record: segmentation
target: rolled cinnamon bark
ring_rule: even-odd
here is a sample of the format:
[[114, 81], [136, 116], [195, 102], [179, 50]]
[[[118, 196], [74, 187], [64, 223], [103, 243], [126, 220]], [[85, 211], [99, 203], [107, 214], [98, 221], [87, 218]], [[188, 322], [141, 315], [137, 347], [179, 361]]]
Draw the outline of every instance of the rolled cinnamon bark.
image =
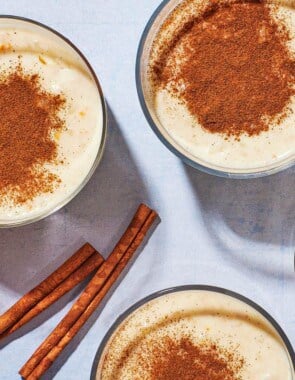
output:
[[131, 245], [146, 222], [152, 211], [150, 208], [143, 204], [141, 204], [137, 210], [130, 224], [110, 255], [98, 270], [81, 295], [66, 315], [52, 332], [39, 347], [19, 372], [23, 378], [27, 378], [41, 361], [61, 339], [65, 336], [75, 323], [85, 311], [95, 297], [103, 287], [114, 270]]
[[16, 331], [35, 317], [40, 314], [44, 311], [64, 295], [85, 279], [92, 272], [100, 267], [104, 260], [102, 256], [98, 252], [94, 252], [81, 266], [68, 277], [56, 288], [44, 298], [40, 301], [31, 309], [17, 322], [13, 326], [8, 329], [0, 336], [0, 340]]
[[35, 368], [30, 375], [25, 378], [27, 380], [37, 380], [45, 373], [75, 336], [100, 304], [112, 286], [113, 286], [124, 269], [144, 239], [149, 229], [157, 217], [156, 213], [152, 211], [142, 228], [138, 233], [135, 239], [124, 255], [103, 287], [98, 293], [80, 317], [56, 345], [54, 345], [48, 353]]
[[18, 321], [33, 307], [41, 300], [54, 290], [58, 286], [70, 275], [84, 263], [96, 250], [88, 243], [86, 243], [71, 257], [55, 271], [37, 286], [26, 294], [10, 308], [5, 313], [0, 316], [0, 335], [15, 324]]

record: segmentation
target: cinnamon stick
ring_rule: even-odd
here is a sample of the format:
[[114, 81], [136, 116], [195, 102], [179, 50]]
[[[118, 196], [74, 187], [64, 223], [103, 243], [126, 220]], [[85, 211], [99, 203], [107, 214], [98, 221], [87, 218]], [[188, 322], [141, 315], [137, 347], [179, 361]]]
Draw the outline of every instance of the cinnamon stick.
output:
[[52, 332], [39, 347], [19, 372], [23, 378], [27, 378], [30, 374], [40, 362], [51, 350], [67, 333], [85, 311], [91, 302], [98, 293], [100, 291], [115, 268], [135, 239], [137, 235], [142, 228], [152, 211], [150, 208], [145, 205], [141, 204], [137, 210], [130, 224], [110, 255], [98, 270], [81, 295], [66, 315]]
[[0, 334], [2, 334], [19, 320], [33, 307], [42, 299], [50, 293], [66, 279], [69, 275], [83, 264], [95, 251], [95, 250], [90, 244], [86, 243], [71, 257], [66, 261], [55, 271], [37, 286], [26, 294], [10, 308], [5, 313], [0, 316]]
[[30, 375], [26, 377], [26, 380], [37, 380], [46, 372], [62, 352], [64, 348], [68, 345], [100, 304], [110, 289], [114, 284], [144, 239], [149, 229], [152, 225], [157, 217], [157, 213], [152, 210], [145, 223], [128, 249], [112, 273], [103, 287], [98, 293], [80, 317], [56, 345], [52, 347], [48, 353], [35, 368]]
[[16, 331], [35, 317], [40, 314], [65, 294], [74, 288], [78, 284], [83, 281], [86, 277], [96, 269], [101, 266], [104, 260], [102, 256], [98, 252], [94, 252], [82, 265], [67, 278], [56, 288], [53, 291], [40, 301], [30, 310], [17, 322], [13, 326], [8, 329], [0, 336], [0, 340]]

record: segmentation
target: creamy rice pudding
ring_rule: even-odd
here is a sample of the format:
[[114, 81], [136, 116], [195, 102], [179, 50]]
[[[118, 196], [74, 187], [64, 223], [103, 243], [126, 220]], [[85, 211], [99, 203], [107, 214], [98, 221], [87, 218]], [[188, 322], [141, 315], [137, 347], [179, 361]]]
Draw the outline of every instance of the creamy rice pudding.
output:
[[160, 133], [170, 145], [187, 158], [206, 167], [224, 172], [245, 174], [271, 170], [281, 166], [287, 166], [294, 162], [295, 150], [295, 107], [294, 88], [295, 12], [289, 3], [271, 3], [256, 1], [210, 1], [192, 0], [176, 1], [170, 0], [158, 15], [146, 38], [141, 59], [141, 78], [144, 97], [148, 111]]
[[256, 310], [247, 304], [231, 296], [212, 291], [198, 290], [187, 290], [163, 295], [148, 302], [134, 311], [119, 325], [110, 338], [101, 355], [96, 377], [97, 380], [133, 380], [137, 379], [148, 380], [184, 379], [189, 380], [201, 379], [244, 380], [289, 380], [294, 379], [294, 372], [288, 352], [282, 339], [269, 321]]
[[60, 207], [77, 192], [93, 170], [101, 152], [104, 140], [104, 105], [97, 82], [90, 68], [74, 48], [62, 38], [43, 27], [25, 20], [0, 18], [0, 90], [5, 96], [1, 102], [2, 123], [0, 119], [0, 143], [2, 150], [0, 169], [0, 224], [5, 225], [16, 224], [43, 216]]

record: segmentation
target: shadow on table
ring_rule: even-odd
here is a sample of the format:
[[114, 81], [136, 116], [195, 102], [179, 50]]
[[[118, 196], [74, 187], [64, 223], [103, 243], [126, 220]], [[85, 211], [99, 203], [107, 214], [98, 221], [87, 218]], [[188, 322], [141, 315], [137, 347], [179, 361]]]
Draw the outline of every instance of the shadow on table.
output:
[[[52, 272], [86, 241], [91, 243], [106, 257], [109, 253], [127, 226], [139, 203], [144, 202], [149, 203], [149, 197], [139, 172], [114, 116], [108, 108], [109, 127], [106, 148], [102, 161], [91, 180], [77, 197], [64, 208], [51, 216], [37, 223], [14, 229], [0, 230], [0, 248], [1, 252], [0, 283], [4, 288], [23, 294], [37, 284]], [[14, 339], [35, 328], [56, 313], [77, 295], [81, 289], [81, 285], [35, 319], [12, 337]], [[2, 311], [9, 305], [4, 305], [0, 294], [0, 310]], [[2, 343], [7, 344], [11, 338]]]
[[[275, 275], [267, 266], [263, 267], [263, 262], [269, 258], [261, 256], [259, 267], [255, 269], [255, 262], [258, 254], [265, 255], [261, 252], [244, 252], [238, 256], [237, 252], [242, 251], [243, 241], [251, 245], [251, 242], [270, 244], [278, 247], [275, 253], [280, 254], [280, 246], [290, 247], [294, 246], [295, 208], [295, 167], [268, 177], [246, 180], [237, 180], [215, 177], [198, 171], [188, 166], [184, 165], [188, 177], [195, 194], [196, 201], [203, 211], [204, 223], [211, 237], [226, 256], [230, 254], [232, 260], [236, 260], [237, 264], [245, 265], [252, 269], [261, 271], [269, 275]], [[255, 254], [256, 258], [252, 261]]]

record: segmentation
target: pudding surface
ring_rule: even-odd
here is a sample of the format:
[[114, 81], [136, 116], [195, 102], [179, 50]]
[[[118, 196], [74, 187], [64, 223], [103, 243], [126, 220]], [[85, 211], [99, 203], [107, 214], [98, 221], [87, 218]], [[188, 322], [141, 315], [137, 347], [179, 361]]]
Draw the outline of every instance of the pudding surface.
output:
[[[18, 75], [24, 83], [31, 78], [35, 78], [40, 97], [36, 104], [36, 112], [44, 113], [48, 111], [48, 119], [53, 117], [59, 119], [59, 127], [55, 129], [46, 128], [44, 122], [44, 137], [42, 141], [45, 151], [49, 145], [54, 146], [54, 154], [46, 159], [35, 158], [33, 148], [31, 160], [23, 160], [24, 151], [21, 146], [22, 138], [27, 132], [20, 117], [16, 123], [16, 132], [19, 137], [19, 149], [7, 159], [10, 166], [16, 162], [20, 165], [24, 165], [23, 170], [31, 173], [31, 181], [26, 188], [32, 188], [40, 176], [56, 179], [53, 183], [43, 186], [39, 186], [39, 190], [30, 194], [22, 192], [20, 184], [16, 182], [1, 187], [0, 223], [12, 223], [33, 218], [37, 218], [52, 211], [77, 191], [92, 169], [96, 160], [103, 136], [103, 107], [97, 84], [86, 64], [77, 52], [59, 36], [48, 30], [32, 23], [14, 19], [0, 19], [0, 78], [3, 82], [13, 75]], [[55, 114], [50, 114], [48, 104], [41, 99], [41, 93], [49, 97], [62, 99], [62, 103]], [[7, 110], [13, 114], [15, 106], [15, 112], [21, 113], [18, 102], [7, 102]], [[6, 133], [5, 138], [0, 132], [0, 144], [9, 144]], [[28, 149], [29, 142], [26, 138], [27, 144], [23, 149]], [[41, 128], [35, 120], [36, 128]], [[33, 145], [38, 143], [32, 138]], [[26, 114], [27, 119], [31, 115]], [[12, 165], [12, 177], [14, 169]]]
[[213, 1], [186, 0], [173, 3], [178, 4], [169, 14], [158, 29], [149, 36], [152, 41], [146, 70], [149, 80], [143, 85], [148, 108], [158, 128], [171, 145], [191, 160], [213, 169], [237, 173], [249, 173], [262, 171], [286, 165], [294, 160], [295, 152], [295, 103], [294, 90], [295, 12], [293, 8], [262, 2], [221, 1], [217, 3]]
[[[111, 337], [102, 354], [97, 373], [97, 380], [132, 380], [136, 379], [149, 380], [170, 378], [167, 374], [172, 373], [171, 366], [174, 371], [183, 371], [183, 378], [190, 379], [202, 378], [200, 368], [194, 367], [197, 359], [206, 357], [210, 365], [203, 368], [205, 378], [211, 374], [210, 379], [219, 379], [218, 371], [214, 373], [214, 366], [225, 371], [222, 378], [227, 380], [273, 380], [277, 379], [292, 380], [294, 376], [289, 356], [282, 340], [271, 324], [259, 313], [248, 305], [230, 296], [210, 291], [196, 290], [190, 290], [167, 294], [154, 299], [133, 312], [118, 327]], [[186, 361], [183, 367], [178, 362], [179, 357], [187, 359], [189, 354], [193, 361]], [[167, 368], [172, 351], [177, 352]], [[213, 359], [211, 347], [215, 347], [215, 352], [217, 356]]]

